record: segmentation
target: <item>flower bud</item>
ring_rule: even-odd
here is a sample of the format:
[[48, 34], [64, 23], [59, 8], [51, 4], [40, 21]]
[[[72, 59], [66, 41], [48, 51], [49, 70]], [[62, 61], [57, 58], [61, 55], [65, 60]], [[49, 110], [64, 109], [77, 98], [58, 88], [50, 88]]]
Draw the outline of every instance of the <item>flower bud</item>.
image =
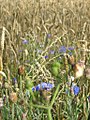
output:
[[14, 103], [18, 102], [17, 101], [17, 93], [13, 92], [11, 93], [10, 94], [10, 100]]
[[22, 65], [20, 66], [19, 66], [18, 70], [18, 74], [21, 75], [23, 75], [25, 71], [25, 67]]

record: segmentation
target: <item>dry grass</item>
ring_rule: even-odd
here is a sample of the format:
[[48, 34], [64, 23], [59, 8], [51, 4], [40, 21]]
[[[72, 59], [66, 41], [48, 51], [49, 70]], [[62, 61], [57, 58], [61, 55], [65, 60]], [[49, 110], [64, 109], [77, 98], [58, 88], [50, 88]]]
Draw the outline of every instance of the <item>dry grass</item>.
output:
[[50, 33], [52, 37], [52, 40], [55, 40], [55, 38], [64, 35], [63, 40], [62, 38], [62, 43], [67, 46], [77, 44], [77, 40], [84, 40], [89, 41], [90, 37], [90, 4], [89, 0], [81, 0], [79, 1], [69, 0], [62, 1], [64, 0], [53, 0], [55, 1], [50, 0], [46, 1], [48, 0], [32, 0], [34, 1], [28, 0], [22, 0], [24, 1], [19, 0], [13, 1], [15, 0], [0, 0], [0, 16], [1, 14], [0, 25], [1, 27], [0, 32], [2, 35], [2, 31], [4, 27], [7, 31], [4, 38], [5, 40], [5, 51], [7, 51], [4, 56], [8, 56], [9, 58], [8, 51], [9, 53], [11, 48], [12, 50], [14, 55], [16, 60], [17, 60], [17, 53], [15, 49], [18, 49], [20, 44], [21, 38], [23, 38], [31, 34], [35, 39], [39, 41], [43, 41], [44, 40], [44, 36], [48, 33]]
[[10, 35], [10, 41], [12, 41], [18, 48], [18, 43], [19, 43], [18, 39], [22, 39], [19, 37], [24, 37], [25, 35], [30, 33], [34, 35], [36, 39], [40, 41], [43, 40], [44, 36], [46, 33], [50, 33], [52, 36], [53, 40], [57, 37], [62, 36], [60, 35], [66, 34], [63, 40], [63, 43], [68, 44], [69, 42], [67, 41], [72, 41], [69, 43], [73, 43], [77, 42], [77, 40], [85, 39], [85, 40], [89, 41], [90, 37], [90, 21], [89, 23], [90, 17], [90, 3], [88, 0], [84, 1], [85, 0], [80, 1], [76, 1], [68, 0], [70, 1], [64, 0], [66, 1], [60, 0], [51, 1], [53, 0], [40, 0], [32, 0], [34, 1], [28, 0], [22, 0], [24, 1], [18, 0], [14, 1], [10, 0], [1, 0], [0, 3], [0, 16], [1, 14], [0, 24], [1, 28], [4, 27], [6, 28]]

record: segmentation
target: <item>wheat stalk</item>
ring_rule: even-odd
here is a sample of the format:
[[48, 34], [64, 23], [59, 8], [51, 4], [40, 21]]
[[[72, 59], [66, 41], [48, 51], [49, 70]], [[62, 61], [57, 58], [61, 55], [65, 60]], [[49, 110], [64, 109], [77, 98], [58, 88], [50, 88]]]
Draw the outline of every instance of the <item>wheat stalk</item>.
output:
[[[5, 28], [3, 26], [1, 39], [0, 48], [0, 71], [4, 70], [3, 69], [3, 59], [2, 61], [3, 57], [3, 52], [4, 48], [5, 36]], [[0, 81], [2, 79], [2, 75], [0, 75]]]
[[[7, 33], [9, 35], [9, 39], [10, 41], [10, 37], [9, 33], [5, 27], [3, 27], [2, 30], [1, 40], [0, 45], [0, 72], [4, 71], [3, 70], [3, 54], [5, 41], [5, 34]], [[0, 80], [2, 80], [2, 75], [0, 73]], [[9, 43], [9, 42], [8, 41], [8, 43]]]

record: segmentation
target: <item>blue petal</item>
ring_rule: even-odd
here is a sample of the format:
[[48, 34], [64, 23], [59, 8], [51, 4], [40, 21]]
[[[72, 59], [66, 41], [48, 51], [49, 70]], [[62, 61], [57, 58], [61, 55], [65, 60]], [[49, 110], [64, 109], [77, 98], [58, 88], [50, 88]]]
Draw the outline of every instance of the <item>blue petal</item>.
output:
[[32, 87], [32, 91], [47, 90], [51, 90], [54, 86], [54, 84], [43, 82], [42, 83], [37, 85], [38, 86]]
[[59, 52], [65, 53], [66, 51], [66, 47], [65, 46], [61, 46], [59, 50]]
[[49, 83], [47, 84], [49, 89], [52, 89], [54, 86], [54, 84]]
[[88, 99], [90, 103], [90, 96], [88, 96]]
[[48, 33], [47, 36], [47, 38], [50, 38], [51, 36], [52, 35]]
[[47, 83], [43, 82], [41, 84], [41, 88], [44, 89], [47, 87]]
[[28, 39], [27, 41], [26, 39], [21, 42], [24, 44], [28, 44]]
[[38, 91], [42, 88], [41, 87], [39, 83], [35, 88], [36, 88], [36, 91]]
[[35, 91], [37, 89], [34, 87], [32, 87], [32, 91]]
[[17, 78], [14, 78], [12, 79], [15, 85], [17, 82]]
[[56, 51], [52, 50], [51, 49], [50, 54], [54, 54], [55, 52]]
[[80, 90], [81, 89], [77, 86], [74, 86], [73, 91], [74, 91], [74, 95], [78, 95], [78, 94]]
[[46, 59], [49, 57], [46, 55], [45, 58]]
[[68, 50], [74, 50], [74, 47], [68, 47]]

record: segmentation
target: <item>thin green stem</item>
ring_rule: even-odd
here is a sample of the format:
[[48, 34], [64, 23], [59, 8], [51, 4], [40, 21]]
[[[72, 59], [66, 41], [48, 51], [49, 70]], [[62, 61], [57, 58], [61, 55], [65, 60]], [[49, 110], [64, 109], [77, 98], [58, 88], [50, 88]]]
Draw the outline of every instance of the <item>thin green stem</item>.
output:
[[32, 90], [30, 88], [30, 92], [34, 101], [36, 101], [36, 99], [34, 94]]
[[22, 94], [22, 76], [20, 74], [20, 90]]
[[49, 107], [48, 112], [48, 120], [53, 120], [52, 117], [51, 109]]
[[14, 120], [14, 104], [12, 104], [12, 120]]
[[38, 108], [48, 109], [48, 107], [47, 106], [37, 105], [38, 104], [34, 105], [36, 104], [31, 104], [31, 106]]
[[56, 99], [56, 97], [59, 91], [60, 85], [59, 83], [58, 85], [55, 92], [51, 102], [50, 108], [51, 106], [51, 109]]

